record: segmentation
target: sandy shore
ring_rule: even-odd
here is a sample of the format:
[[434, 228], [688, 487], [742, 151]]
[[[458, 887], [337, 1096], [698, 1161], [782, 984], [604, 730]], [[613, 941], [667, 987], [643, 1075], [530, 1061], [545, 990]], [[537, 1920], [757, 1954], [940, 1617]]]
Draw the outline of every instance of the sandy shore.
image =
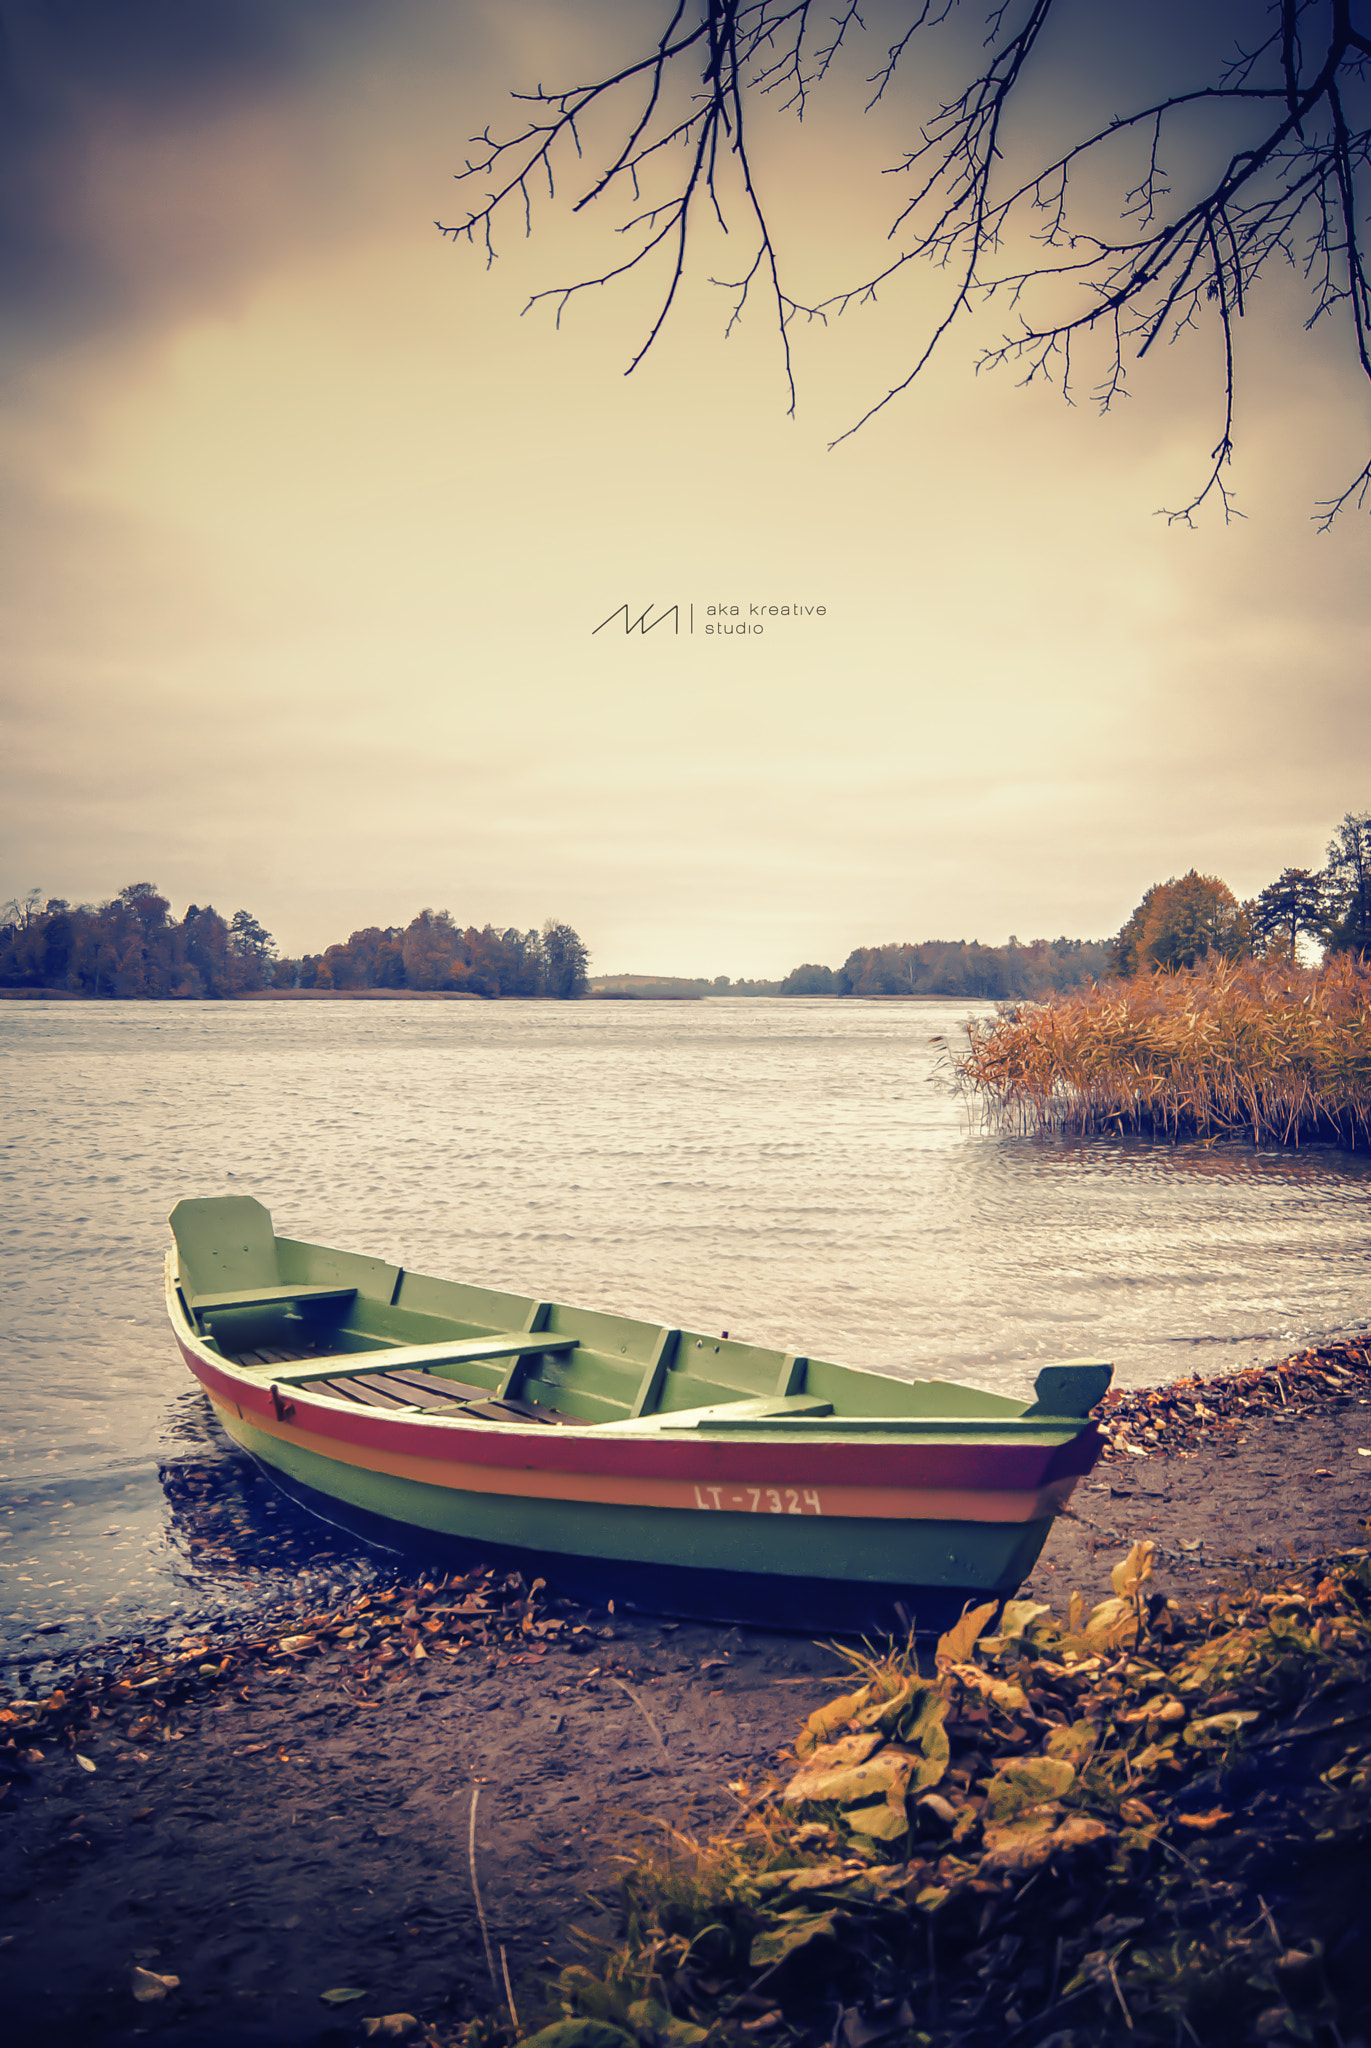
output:
[[[0, 1804], [1, 1994], [15, 2048], [88, 2043], [291, 2044], [356, 2041], [360, 2016], [409, 2011], [447, 2030], [494, 2003], [477, 1891], [496, 1968], [503, 1950], [514, 1986], [568, 1946], [572, 1924], [612, 1931], [615, 1858], [635, 1836], [664, 1823], [704, 1830], [733, 1810], [729, 1783], [766, 1773], [844, 1668], [832, 1647], [791, 1637], [566, 1611], [474, 1579], [455, 1587], [432, 1581], [325, 1616], [278, 1616], [270, 1630], [189, 1640], [110, 1677], [76, 1673], [44, 1715], [9, 1701], [0, 1730], [6, 1792]], [[1342, 1350], [1187, 1390], [1128, 1396], [1111, 1411], [1114, 1445], [1056, 1527], [1028, 1589], [1058, 1605], [1073, 1588], [1101, 1598], [1111, 1566], [1139, 1535], [1159, 1542], [1158, 1588], [1189, 1604], [1260, 1564], [1366, 1546], [1371, 1502], [1371, 1377], [1364, 1352]], [[134, 1998], [135, 1969], [180, 1981], [146, 2004]], [[321, 1994], [342, 1989], [363, 1995], [333, 2006]]]

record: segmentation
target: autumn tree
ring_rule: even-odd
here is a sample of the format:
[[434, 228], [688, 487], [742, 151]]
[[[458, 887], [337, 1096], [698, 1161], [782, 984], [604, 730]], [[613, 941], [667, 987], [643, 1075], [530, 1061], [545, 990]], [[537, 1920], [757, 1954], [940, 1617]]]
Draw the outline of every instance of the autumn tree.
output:
[[1250, 930], [1245, 913], [1230, 888], [1217, 877], [1203, 876], [1193, 869], [1184, 876], [1151, 886], [1115, 940], [1112, 948], [1115, 970], [1126, 976], [1193, 966], [1210, 955], [1236, 960], [1250, 952]]
[[[905, 373], [867, 405], [858, 428], [910, 388], [949, 333], [986, 308], [999, 308], [1009, 324], [979, 361], [1017, 366], [1025, 381], [1055, 376], [1069, 398], [1081, 382], [1104, 410], [1123, 392], [1129, 365], [1192, 326], [1215, 323], [1220, 395], [1213, 451], [1191, 499], [1170, 516], [1186, 519], [1212, 494], [1228, 512], [1239, 328], [1266, 273], [1291, 269], [1305, 281], [1308, 327], [1339, 323], [1350, 358], [1371, 379], [1371, 302], [1362, 237], [1366, 203], [1371, 0], [1214, 0], [1182, 28], [1160, 11], [1145, 63], [1121, 67], [1115, 55], [1125, 17], [1135, 28], [1139, 12], [1063, 0], [996, 0], [979, 37], [952, 0], [909, 0], [863, 88], [868, 109], [894, 92], [926, 50], [930, 81], [950, 64], [958, 84], [926, 88], [896, 170], [904, 180], [881, 263], [816, 300], [794, 295], [754, 132], [760, 103], [803, 117], [814, 92], [837, 77], [839, 53], [867, 29], [854, 0], [820, 11], [803, 0], [664, 0], [656, 13], [629, 9], [614, 60], [583, 83], [515, 92], [520, 115], [505, 132], [486, 127], [458, 179], [480, 181], [479, 197], [441, 232], [495, 254], [497, 226], [507, 213], [530, 233], [536, 200], [570, 182], [573, 210], [610, 208], [614, 253], [604, 268], [534, 294], [563, 313], [578, 296], [638, 273], [656, 274], [654, 309], [627, 368], [635, 369], [659, 335], [686, 279], [688, 247], [711, 220], [735, 235], [740, 254], [724, 279], [730, 328], [756, 298], [771, 308], [791, 411], [796, 403], [791, 331], [875, 301], [911, 263], [931, 262], [945, 281], [941, 309], [909, 342]], [[1371, 490], [1371, 461], [1324, 508], [1325, 520]], [[1048, 117], [1053, 106], [1070, 108], [1066, 129]]]

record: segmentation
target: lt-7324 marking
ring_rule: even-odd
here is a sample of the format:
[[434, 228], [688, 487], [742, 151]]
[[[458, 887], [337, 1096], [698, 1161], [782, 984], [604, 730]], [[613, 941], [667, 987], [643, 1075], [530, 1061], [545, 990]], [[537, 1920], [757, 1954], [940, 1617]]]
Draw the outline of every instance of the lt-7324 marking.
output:
[[747, 1487], [727, 1489], [720, 1485], [703, 1485], [695, 1483], [695, 1505], [700, 1509], [799, 1514], [822, 1514], [819, 1492], [813, 1489]]

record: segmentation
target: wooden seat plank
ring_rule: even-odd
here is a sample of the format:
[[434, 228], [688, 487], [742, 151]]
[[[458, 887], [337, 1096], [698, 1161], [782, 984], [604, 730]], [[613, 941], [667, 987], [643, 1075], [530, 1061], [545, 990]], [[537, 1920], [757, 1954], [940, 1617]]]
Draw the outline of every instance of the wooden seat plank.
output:
[[[320, 1357], [272, 1372], [273, 1380], [283, 1386], [301, 1386], [317, 1380], [363, 1375], [404, 1368], [425, 1373], [446, 1364], [480, 1363], [507, 1358], [525, 1358], [542, 1353], [557, 1354], [576, 1350], [579, 1339], [543, 1335], [459, 1340], [449, 1344], [383, 1347], [372, 1351]], [[480, 1398], [489, 1398], [489, 1390], [484, 1390]]]
[[198, 1315], [233, 1308], [284, 1305], [299, 1301], [312, 1303], [330, 1301], [344, 1302], [355, 1299], [357, 1288], [319, 1285], [286, 1285], [261, 1288], [232, 1289], [193, 1295], [190, 1304]]

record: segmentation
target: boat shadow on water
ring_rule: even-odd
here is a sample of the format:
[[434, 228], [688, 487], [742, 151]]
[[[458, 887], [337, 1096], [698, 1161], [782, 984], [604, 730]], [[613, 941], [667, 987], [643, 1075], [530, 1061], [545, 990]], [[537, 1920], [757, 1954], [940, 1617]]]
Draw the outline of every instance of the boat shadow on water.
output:
[[174, 1555], [173, 1572], [180, 1586], [194, 1597], [197, 1607], [237, 1611], [307, 1592], [323, 1600], [397, 1574], [401, 1559], [353, 1534], [330, 1526], [295, 1502], [225, 1435], [208, 1403], [198, 1390], [185, 1394], [171, 1434], [178, 1447], [159, 1461], [158, 1478], [166, 1505], [165, 1539]]

